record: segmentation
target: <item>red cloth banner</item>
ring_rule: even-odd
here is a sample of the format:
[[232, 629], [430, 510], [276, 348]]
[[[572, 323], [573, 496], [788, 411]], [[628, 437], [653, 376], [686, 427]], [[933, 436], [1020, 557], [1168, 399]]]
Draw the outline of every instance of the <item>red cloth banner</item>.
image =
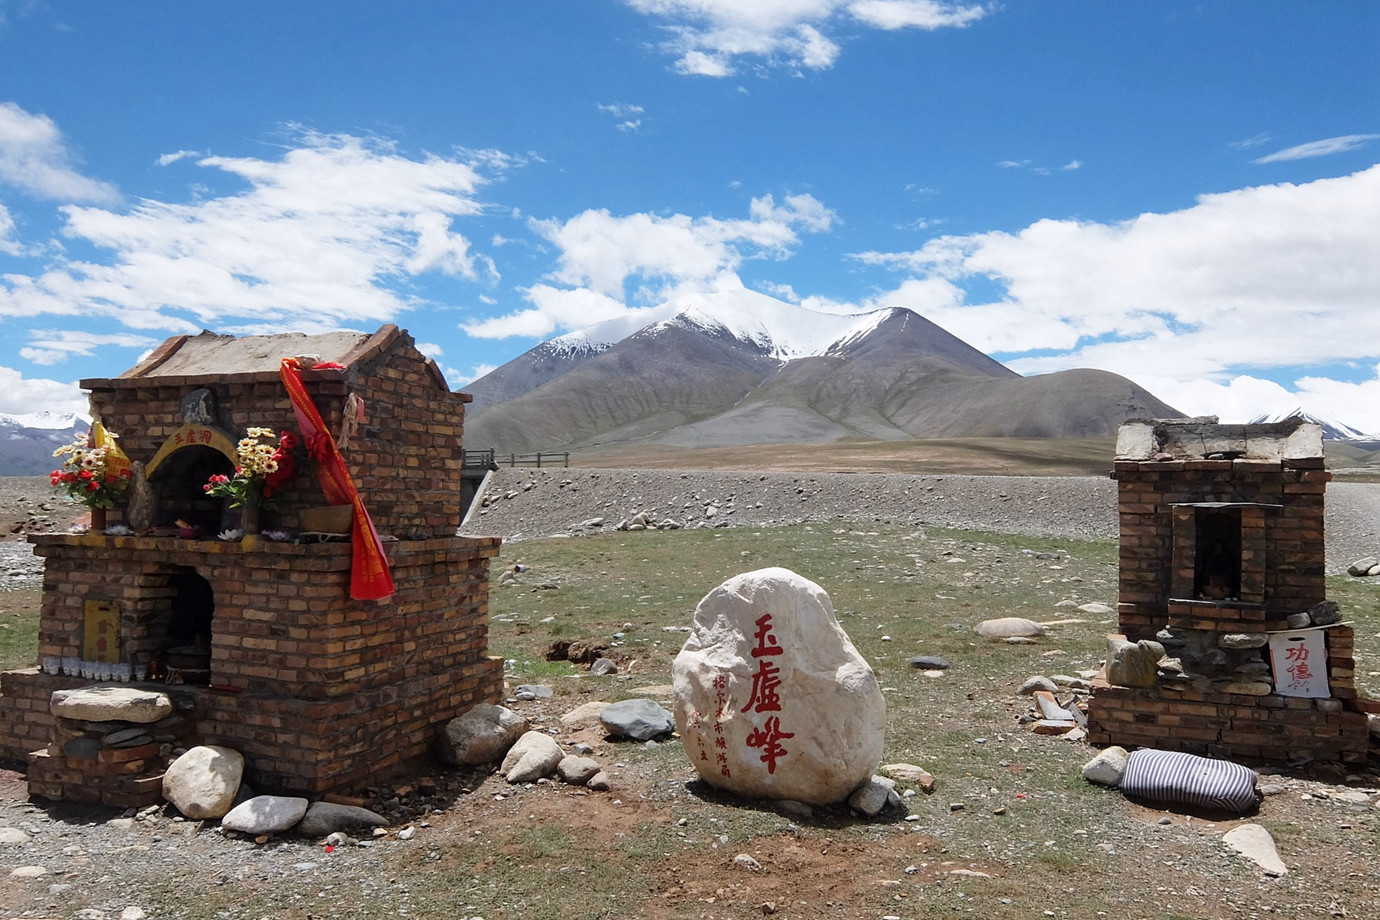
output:
[[352, 536], [351, 598], [358, 600], [377, 600], [390, 597], [395, 593], [394, 583], [381, 540], [355, 486], [335, 441], [301, 380], [299, 363], [293, 358], [286, 358], [281, 361], [280, 377], [291, 399], [300, 431], [311, 455], [317, 462], [317, 474], [327, 501], [332, 504], [352, 504], [354, 508]]

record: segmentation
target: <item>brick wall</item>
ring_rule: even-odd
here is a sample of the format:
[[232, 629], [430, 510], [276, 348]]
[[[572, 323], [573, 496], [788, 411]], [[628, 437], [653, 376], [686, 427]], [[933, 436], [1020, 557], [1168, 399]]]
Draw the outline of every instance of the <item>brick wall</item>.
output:
[[[357, 785], [425, 754], [443, 723], [479, 702], [494, 702], [502, 697], [502, 663], [487, 656], [487, 593], [489, 560], [499, 551], [497, 538], [441, 538], [388, 544], [397, 593], [385, 602], [349, 600], [350, 543], [293, 545], [251, 539], [242, 542], [186, 541], [167, 538], [46, 535], [34, 538], [37, 552], [45, 557], [45, 597], [40, 629], [40, 656], [80, 654], [84, 604], [90, 599], [116, 602], [120, 609], [123, 659], [167, 645], [165, 631], [171, 599], [168, 576], [177, 566], [190, 566], [209, 581], [216, 597], [211, 642], [211, 688], [180, 688], [196, 699], [196, 742], [223, 744], [241, 751], [248, 758], [251, 781], [260, 788], [315, 793]], [[0, 701], [0, 745], [7, 759], [19, 759], [49, 743], [56, 723], [46, 711], [52, 690], [86, 682], [29, 670], [5, 673]]]
[[[346, 370], [303, 370], [303, 384], [333, 435], [340, 435], [346, 398], [352, 393], [364, 401], [366, 419], [342, 453], [378, 531], [412, 539], [454, 535], [461, 518], [461, 445], [466, 394], [451, 392], [434, 363], [417, 351], [409, 335], [392, 328], [371, 338], [345, 360]], [[150, 463], [161, 447], [183, 427], [182, 400], [194, 390], [204, 388], [215, 394], [216, 426], [236, 442], [250, 426], [297, 431], [292, 405], [276, 371], [224, 376], [137, 376], [81, 381], [91, 392], [91, 410], [118, 438], [129, 459]], [[218, 519], [222, 501], [203, 497], [201, 487], [212, 472], [229, 472], [231, 463], [207, 446], [175, 450], [151, 476], [159, 495], [156, 525], [170, 525], [178, 518]], [[280, 495], [276, 512], [267, 512], [262, 525], [298, 529], [301, 509], [326, 503], [314, 475], [300, 474]]]
[[[1119, 485], [1120, 550], [1119, 630], [1133, 641], [1152, 637], [1173, 618], [1178, 626], [1239, 632], [1245, 622], [1254, 622], [1254, 628], [1284, 629], [1284, 616], [1306, 610], [1325, 598], [1324, 494], [1329, 471], [1252, 460], [1181, 460], [1156, 462], [1116, 461], [1113, 474]], [[1238, 607], [1175, 605], [1171, 612], [1170, 599], [1191, 599], [1193, 547], [1191, 527], [1179, 526], [1180, 541], [1176, 557], [1176, 510], [1184, 521], [1190, 509], [1174, 509], [1174, 505], [1211, 502], [1254, 503], [1278, 508], [1247, 509], [1243, 519], [1243, 604]], [[1224, 616], [1217, 611], [1232, 609], [1237, 612]]]
[[[1212, 647], [1223, 634], [1264, 633], [1287, 629], [1286, 616], [1307, 611], [1326, 597], [1323, 520], [1325, 484], [1331, 479], [1320, 455], [1293, 460], [1231, 459], [1117, 460], [1112, 474], [1119, 484], [1120, 547], [1119, 628], [1129, 640], [1152, 639], [1164, 628], [1179, 639], [1190, 633]], [[1101, 676], [1093, 682], [1088, 730], [1091, 743], [1160, 748], [1235, 759], [1296, 761], [1314, 759], [1363, 763], [1369, 744], [1364, 700], [1358, 700], [1354, 682], [1354, 633], [1349, 626], [1324, 629], [1331, 697], [1320, 699], [1226, 691], [1246, 686], [1228, 679], [1164, 680], [1149, 688], [1114, 686]], [[1196, 596], [1198, 514], [1217, 510], [1228, 505], [1239, 518], [1240, 582], [1234, 597], [1213, 599]]]

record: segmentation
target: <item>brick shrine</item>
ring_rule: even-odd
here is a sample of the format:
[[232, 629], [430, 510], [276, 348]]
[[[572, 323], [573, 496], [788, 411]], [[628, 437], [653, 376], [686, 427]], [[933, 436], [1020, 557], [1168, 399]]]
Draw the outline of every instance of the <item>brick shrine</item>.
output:
[[[1117, 481], [1120, 525], [1119, 631], [1128, 641], [1157, 640], [1179, 669], [1161, 667], [1152, 686], [1120, 686], [1109, 683], [1106, 669], [1095, 679], [1088, 707], [1089, 739], [1093, 744], [1159, 748], [1236, 759], [1300, 762], [1310, 760], [1365, 761], [1369, 743], [1366, 712], [1376, 710], [1376, 702], [1359, 698], [1354, 684], [1354, 629], [1342, 622], [1311, 630], [1297, 626], [1325, 600], [1324, 496], [1331, 475], [1325, 468], [1320, 426], [1295, 418], [1275, 424], [1221, 425], [1214, 419], [1131, 421], [1120, 428], [1112, 477]], [[1317, 643], [1322, 661], [1312, 661], [1316, 687], [1306, 696], [1272, 658], [1270, 645], [1283, 637]]]
[[[93, 415], [115, 434], [129, 459], [143, 464], [153, 494], [154, 528], [135, 535], [48, 534], [29, 537], [45, 564], [38, 659], [81, 655], [92, 604], [117, 611], [118, 635], [112, 659], [146, 663], [166, 653], [178, 598], [189, 578], [214, 598], [208, 629], [209, 679], [202, 685], [121, 684], [166, 691], [178, 705], [179, 744], [221, 744], [244, 753], [248, 780], [259, 790], [313, 795], [356, 789], [399, 772], [427, 752], [444, 723], [476, 704], [502, 699], [502, 662], [487, 655], [488, 566], [500, 547], [498, 538], [459, 538], [464, 395], [452, 392], [438, 369], [405, 332], [390, 324], [377, 332], [233, 337], [208, 333], [170, 338], [141, 364], [117, 378], [83, 380]], [[237, 516], [201, 489], [210, 474], [233, 470], [234, 444], [249, 426], [296, 430], [296, 418], [277, 371], [282, 358], [302, 354], [344, 367], [303, 369], [303, 384], [335, 438], [384, 545], [396, 591], [390, 599], [363, 601], [350, 598], [351, 542], [340, 538], [309, 542], [273, 542], [261, 536], [226, 543], [214, 537]], [[79, 760], [64, 756], [48, 706], [52, 691], [89, 685], [81, 678], [29, 668], [0, 674], [0, 754], [29, 762], [30, 794], [129, 805], [153, 788], [146, 775], [140, 788], [128, 755]], [[263, 525], [300, 531], [304, 511], [325, 502], [315, 477], [299, 472]], [[344, 442], [352, 396], [363, 401], [367, 416]], [[198, 525], [206, 537], [186, 540], [169, 534], [176, 518]]]

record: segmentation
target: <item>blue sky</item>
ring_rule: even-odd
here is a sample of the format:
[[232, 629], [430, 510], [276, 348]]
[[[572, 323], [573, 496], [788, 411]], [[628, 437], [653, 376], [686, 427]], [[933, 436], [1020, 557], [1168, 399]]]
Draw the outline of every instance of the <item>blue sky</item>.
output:
[[76, 380], [118, 374], [168, 335], [202, 330], [247, 333], [398, 324], [410, 331], [457, 387], [550, 336], [688, 293], [746, 287], [831, 313], [907, 305], [1025, 374], [1092, 365], [1130, 376], [1181, 410], [1234, 420], [1299, 406], [1380, 433], [1380, 5], [1371, 2], [1059, 3], [888, 0], [509, 0], [499, 3], [244, 2], [214, 5], [0, 0], [0, 413], [84, 407]]

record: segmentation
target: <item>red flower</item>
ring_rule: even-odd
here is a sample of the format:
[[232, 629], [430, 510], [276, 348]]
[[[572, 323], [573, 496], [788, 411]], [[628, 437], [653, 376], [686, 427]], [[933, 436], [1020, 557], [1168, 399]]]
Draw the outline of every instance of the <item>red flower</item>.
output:
[[60, 470], [53, 470], [50, 474], [50, 483], [54, 486], [61, 484], [63, 480], [63, 472]]

